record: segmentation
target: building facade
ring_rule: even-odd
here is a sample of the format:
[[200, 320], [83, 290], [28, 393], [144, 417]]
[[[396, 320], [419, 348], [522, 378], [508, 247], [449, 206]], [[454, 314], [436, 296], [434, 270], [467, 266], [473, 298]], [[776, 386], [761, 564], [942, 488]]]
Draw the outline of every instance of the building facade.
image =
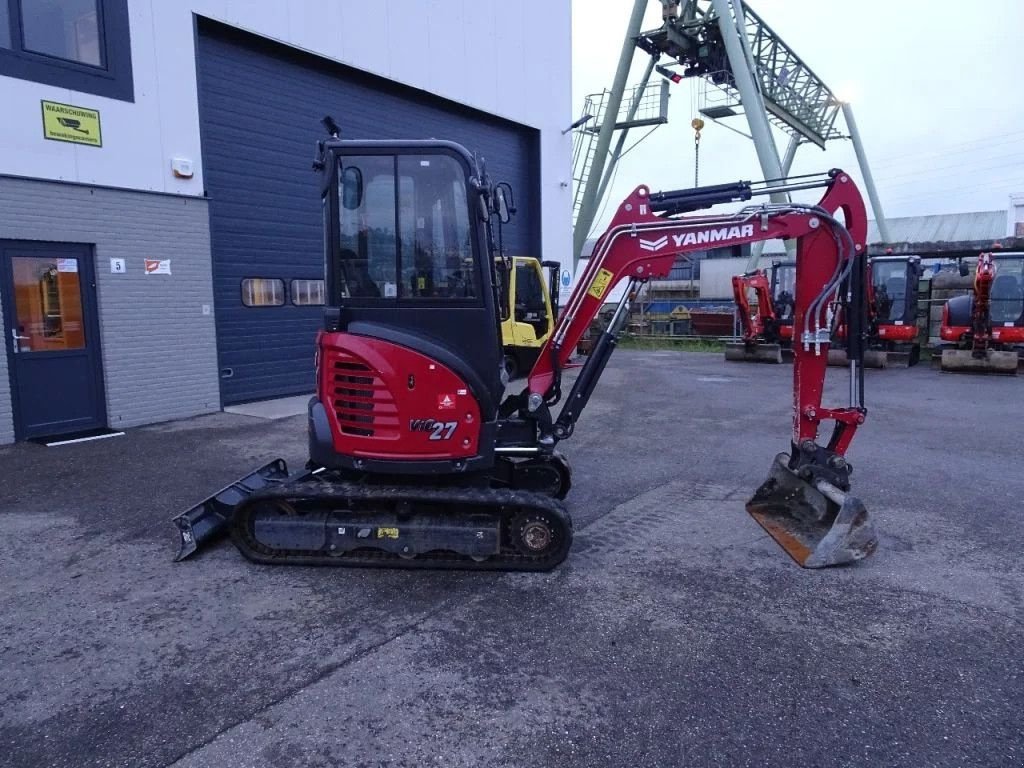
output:
[[347, 138], [451, 138], [483, 156], [491, 177], [513, 183], [518, 214], [504, 241], [511, 251], [554, 258], [571, 252], [570, 195], [571, 138], [561, 131], [571, 122], [570, 2], [469, 3], [462, 0], [411, 0], [407, 3], [201, 0], [0, 0], [0, 95], [6, 108], [0, 127], [0, 317], [5, 343], [0, 359], [0, 442], [107, 427], [120, 428], [215, 411], [227, 404], [312, 391], [313, 337], [321, 322], [324, 296], [320, 194], [310, 166], [322, 116], [333, 115]]

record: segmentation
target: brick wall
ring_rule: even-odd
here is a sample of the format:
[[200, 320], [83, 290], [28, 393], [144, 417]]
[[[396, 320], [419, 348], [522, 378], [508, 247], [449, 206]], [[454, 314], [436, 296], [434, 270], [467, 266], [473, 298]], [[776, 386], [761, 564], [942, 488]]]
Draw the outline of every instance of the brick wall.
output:
[[[0, 237], [7, 239], [86, 243], [94, 245], [102, 355], [109, 426], [123, 428], [215, 411], [220, 408], [211, 272], [211, 258], [207, 201], [201, 199], [0, 177]], [[0, 357], [0, 443], [13, 440], [6, 356]], [[143, 271], [145, 259], [170, 259], [172, 275], [148, 275]], [[110, 258], [125, 258], [126, 274], [111, 274]]]

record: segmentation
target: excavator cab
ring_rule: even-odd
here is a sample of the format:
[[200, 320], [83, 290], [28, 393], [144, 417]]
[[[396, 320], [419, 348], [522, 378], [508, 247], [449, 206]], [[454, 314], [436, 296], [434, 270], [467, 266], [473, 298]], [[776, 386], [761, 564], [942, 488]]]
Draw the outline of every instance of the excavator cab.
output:
[[[428, 357], [440, 357], [477, 391], [486, 421], [493, 421], [503, 388], [501, 380], [501, 348], [495, 303], [494, 272], [488, 229], [493, 210], [492, 189], [485, 188], [474, 159], [459, 146], [445, 142], [380, 142], [328, 141], [325, 146], [321, 184], [327, 293], [326, 332], [350, 331], [363, 339], [391, 340]], [[365, 415], [349, 412], [339, 417], [342, 422], [365, 423]]]

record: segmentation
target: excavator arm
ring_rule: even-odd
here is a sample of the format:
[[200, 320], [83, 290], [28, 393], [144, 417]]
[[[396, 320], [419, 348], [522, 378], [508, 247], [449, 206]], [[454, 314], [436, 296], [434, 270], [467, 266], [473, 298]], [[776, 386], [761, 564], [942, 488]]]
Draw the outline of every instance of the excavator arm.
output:
[[[541, 446], [569, 437], [614, 348], [638, 283], [667, 275], [678, 255], [717, 246], [734, 246], [772, 239], [796, 240], [796, 302], [794, 310], [793, 426], [790, 450], [778, 456], [770, 474], [747, 506], [752, 515], [802, 566], [817, 567], [859, 560], [873, 551], [877, 541], [861, 503], [848, 494], [850, 468], [844, 456], [858, 427], [864, 422], [862, 359], [866, 310], [863, 283], [867, 223], [864, 202], [855, 184], [845, 172], [834, 170], [823, 176], [740, 184], [652, 194], [646, 186], [638, 186], [620, 205], [607, 229], [598, 240], [589, 263], [528, 379], [528, 390], [520, 397], [528, 412], [538, 423]], [[849, 319], [850, 401], [847, 406], [825, 406], [823, 396], [832, 316], [841, 302]], [[561, 370], [612, 289], [622, 280], [628, 283], [613, 316], [575, 382], [557, 418], [548, 410], [561, 399]], [[678, 215], [719, 203], [746, 200], [756, 195], [825, 187], [818, 205], [764, 204], [723, 215]], [[832, 431], [824, 445], [818, 442], [819, 429], [830, 423]]]
[[[774, 331], [776, 318], [768, 278], [762, 270], [731, 277], [734, 297], [743, 331], [743, 342], [747, 344], [756, 344], [761, 336], [766, 338]], [[756, 312], [752, 311], [749, 296], [751, 289], [755, 294], [757, 308]], [[775, 337], [769, 341], [778, 341]]]
[[974, 283], [974, 294], [971, 318], [972, 330], [972, 353], [975, 358], [984, 358], [991, 342], [992, 328], [990, 309], [992, 285], [994, 281], [997, 269], [991, 253], [982, 253], [978, 258]]

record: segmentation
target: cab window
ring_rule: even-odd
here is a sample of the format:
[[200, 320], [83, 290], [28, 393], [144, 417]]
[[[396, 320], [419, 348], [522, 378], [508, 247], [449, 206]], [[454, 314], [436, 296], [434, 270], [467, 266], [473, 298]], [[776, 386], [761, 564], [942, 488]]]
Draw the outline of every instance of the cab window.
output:
[[345, 156], [339, 159], [339, 247], [336, 256], [342, 298], [462, 300], [476, 301], [480, 296], [478, 268], [473, 257], [472, 236], [463, 167], [452, 156], [439, 155]]

